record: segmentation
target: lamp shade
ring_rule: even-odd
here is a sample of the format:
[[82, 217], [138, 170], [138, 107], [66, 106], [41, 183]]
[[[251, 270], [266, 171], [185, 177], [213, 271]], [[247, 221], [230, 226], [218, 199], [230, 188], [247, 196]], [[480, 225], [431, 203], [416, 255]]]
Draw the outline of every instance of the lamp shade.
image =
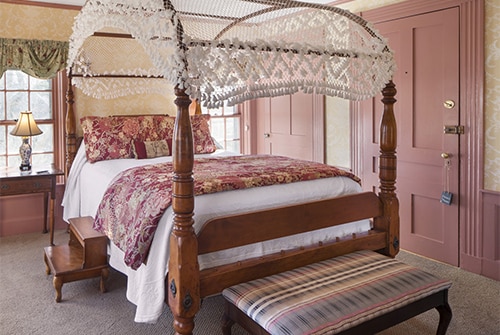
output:
[[22, 111], [16, 125], [10, 134], [16, 136], [33, 136], [37, 135], [42, 134], [42, 132], [36, 123], [33, 116], [31, 111]]

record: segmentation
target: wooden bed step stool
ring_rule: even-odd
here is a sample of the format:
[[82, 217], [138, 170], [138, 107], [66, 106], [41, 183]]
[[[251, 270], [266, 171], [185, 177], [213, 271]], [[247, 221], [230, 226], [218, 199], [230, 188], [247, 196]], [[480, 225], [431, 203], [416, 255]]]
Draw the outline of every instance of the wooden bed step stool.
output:
[[451, 309], [447, 297], [451, 282], [437, 278], [433, 275], [372, 251], [359, 251], [245, 283], [238, 284], [226, 289], [222, 293], [225, 299], [225, 311], [223, 323], [223, 335], [231, 335], [231, 326], [236, 322], [253, 335], [270, 334], [274, 335], [321, 334], [373, 334], [395, 325], [430, 309], [436, 308], [440, 316], [437, 334], [445, 334], [452, 317]]
[[109, 271], [107, 257], [107, 237], [92, 228], [94, 219], [91, 217], [81, 217], [69, 219], [69, 243], [66, 245], [49, 246], [44, 248], [45, 253], [44, 257], [47, 275], [54, 274], [53, 283], [56, 293], [56, 302], [61, 302], [61, 290], [64, 283], [101, 276], [100, 285], [100, 292], [105, 293], [105, 281], [109, 275]]

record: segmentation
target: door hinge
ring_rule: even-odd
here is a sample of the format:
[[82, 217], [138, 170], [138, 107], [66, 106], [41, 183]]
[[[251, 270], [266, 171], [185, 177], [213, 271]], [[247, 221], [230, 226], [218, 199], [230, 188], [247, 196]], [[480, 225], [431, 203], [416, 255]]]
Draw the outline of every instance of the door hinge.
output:
[[447, 134], [464, 134], [464, 126], [458, 125], [454, 126], [450, 125], [445, 125], [444, 128], [444, 133]]

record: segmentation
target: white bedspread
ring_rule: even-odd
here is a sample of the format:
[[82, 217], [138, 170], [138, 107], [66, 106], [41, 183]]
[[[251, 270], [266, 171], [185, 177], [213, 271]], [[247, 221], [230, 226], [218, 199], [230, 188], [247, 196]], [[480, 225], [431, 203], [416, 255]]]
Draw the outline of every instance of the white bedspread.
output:
[[[209, 194], [195, 197], [195, 231], [199, 230], [203, 222], [213, 217], [291, 204], [335, 197], [340, 195], [361, 192], [361, 186], [346, 176], [316, 180]], [[136, 271], [126, 266], [123, 261], [124, 253], [111, 243], [109, 246], [110, 266], [127, 275], [127, 299], [137, 306], [135, 322], [155, 323], [165, 308], [164, 281], [168, 268], [169, 235], [172, 225], [172, 211], [170, 207], [162, 217], [154, 237], [146, 265], [144, 264]], [[100, 201], [113, 178], [124, 169], [141, 165], [169, 161], [172, 157], [163, 157], [145, 160], [125, 159], [102, 161], [91, 164], [86, 159], [83, 143], [76, 156], [69, 175], [63, 200], [64, 211], [63, 218], [67, 221], [71, 217], [88, 216], [95, 217]], [[246, 246], [200, 256], [199, 263], [201, 268], [206, 268], [266, 254], [310, 244], [348, 234], [369, 230], [370, 222], [366, 220], [336, 227], [265, 242], [257, 245]], [[222, 150], [210, 155], [198, 155], [202, 157], [214, 155], [229, 155]]]

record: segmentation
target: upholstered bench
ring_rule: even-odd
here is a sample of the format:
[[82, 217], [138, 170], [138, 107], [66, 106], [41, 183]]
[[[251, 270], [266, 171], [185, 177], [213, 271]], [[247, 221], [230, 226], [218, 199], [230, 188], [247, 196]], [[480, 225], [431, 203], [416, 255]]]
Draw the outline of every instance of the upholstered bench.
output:
[[252, 334], [292, 335], [299, 334], [373, 334], [433, 308], [438, 310], [440, 317], [437, 334], [445, 334], [452, 316], [447, 297], [451, 282], [440, 279], [428, 273], [372, 251], [359, 251], [274, 275], [229, 287], [222, 292], [226, 303], [223, 325], [223, 334], [230, 335], [232, 325], [236, 322]]

